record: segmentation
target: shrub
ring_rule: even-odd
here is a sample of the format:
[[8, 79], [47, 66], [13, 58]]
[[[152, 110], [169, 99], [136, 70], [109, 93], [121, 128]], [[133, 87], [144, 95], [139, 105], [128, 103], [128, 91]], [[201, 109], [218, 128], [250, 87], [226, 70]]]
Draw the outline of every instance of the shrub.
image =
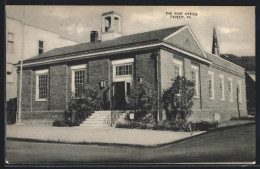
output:
[[208, 131], [214, 129], [218, 127], [218, 122], [216, 121], [211, 122], [207, 121], [199, 121], [201, 122], [191, 123], [191, 129], [194, 131]]
[[126, 122], [122, 123], [123, 122], [117, 122], [116, 124], [116, 128], [129, 128], [133, 129], [134, 128], [139, 129], [143, 129], [162, 130], [177, 131], [181, 131], [190, 132], [190, 130], [195, 131], [208, 131], [214, 129], [218, 127], [218, 123], [216, 122], [210, 122], [204, 121], [192, 123], [182, 122], [184, 121], [173, 122], [168, 120], [164, 120], [157, 123], [145, 123], [136, 121], [132, 121], [127, 123]]
[[255, 117], [253, 116], [241, 116], [240, 118], [238, 117], [233, 117], [229, 120], [255, 120]]
[[53, 123], [53, 126], [62, 127], [64, 127], [68, 125], [63, 121], [65, 120], [59, 119], [57, 121], [56, 119]]
[[[139, 83], [141, 82], [136, 82], [132, 84], [131, 89], [130, 95], [128, 98], [128, 103], [127, 105], [128, 109], [132, 110], [133, 111], [131, 112], [135, 114], [135, 118], [134, 121], [142, 121], [151, 122], [155, 120], [156, 120], [158, 104], [157, 93], [153, 85], [144, 81], [145, 82]], [[129, 120], [129, 116], [127, 116], [128, 121]]]
[[16, 123], [16, 119], [17, 105], [17, 98], [12, 98], [11, 100], [10, 98], [8, 102], [7, 100], [7, 114], [6, 116], [7, 120], [7, 124], [14, 124]]
[[193, 105], [195, 91], [194, 87], [194, 83], [188, 80], [184, 77], [177, 76], [173, 82], [171, 87], [163, 92], [162, 101], [162, 106], [166, 113], [166, 119], [174, 122], [179, 121], [186, 121], [187, 117], [188, 117], [192, 114], [192, 110], [191, 109]]
[[[71, 121], [73, 125], [78, 125], [94, 112], [94, 111], [102, 109], [103, 105], [102, 97], [102, 93], [99, 89], [98, 86], [92, 86], [88, 84], [86, 84], [81, 90], [78, 97], [76, 97], [69, 102], [68, 111], [67, 109], [64, 113], [65, 122], [68, 123]], [[75, 118], [72, 122], [72, 117], [74, 115]]]

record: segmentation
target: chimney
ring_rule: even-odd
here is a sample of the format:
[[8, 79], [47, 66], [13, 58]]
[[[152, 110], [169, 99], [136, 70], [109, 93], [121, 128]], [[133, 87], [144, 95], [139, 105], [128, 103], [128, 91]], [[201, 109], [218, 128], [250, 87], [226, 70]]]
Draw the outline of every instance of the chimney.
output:
[[90, 42], [97, 42], [98, 40], [98, 31], [91, 31], [90, 38]]

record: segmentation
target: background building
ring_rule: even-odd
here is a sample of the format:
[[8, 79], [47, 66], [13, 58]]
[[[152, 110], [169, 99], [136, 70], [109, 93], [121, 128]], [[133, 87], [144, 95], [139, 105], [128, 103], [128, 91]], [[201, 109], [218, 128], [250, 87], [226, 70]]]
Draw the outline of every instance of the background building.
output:
[[11, 98], [17, 97], [17, 79], [16, 66], [13, 65], [17, 63], [22, 58], [27, 59], [52, 49], [72, 45], [80, 43], [75, 41], [74, 41], [60, 37], [60, 35], [54, 32], [43, 29], [24, 23], [20, 20], [11, 17], [7, 17], [6, 20], [6, 102]]

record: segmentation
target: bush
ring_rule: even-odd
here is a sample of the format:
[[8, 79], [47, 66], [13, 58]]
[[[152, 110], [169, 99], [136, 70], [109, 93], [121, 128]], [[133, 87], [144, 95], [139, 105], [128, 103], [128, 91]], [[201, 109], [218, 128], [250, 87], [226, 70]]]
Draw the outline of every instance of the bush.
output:
[[255, 120], [255, 117], [253, 116], [241, 116], [240, 118], [238, 117], [233, 117], [229, 120]]
[[162, 101], [161, 99], [163, 109], [165, 110], [167, 120], [174, 121], [172, 122], [181, 121], [186, 121], [187, 117], [188, 117], [192, 114], [192, 110], [191, 109], [193, 105], [194, 99], [195, 90], [194, 87], [194, 83], [188, 80], [184, 77], [177, 76], [173, 82], [171, 87], [163, 92]]
[[116, 124], [116, 128], [129, 128], [134, 129], [132, 128], [141, 129], [150, 129], [157, 130], [182, 131], [189, 132], [191, 127], [192, 132], [193, 131], [208, 131], [214, 129], [218, 127], [218, 123], [216, 122], [210, 122], [204, 121], [193, 123], [188, 123], [180, 121], [178, 122], [173, 122], [168, 120], [164, 120], [157, 123], [145, 123], [136, 121], [132, 121], [127, 123], [126, 122], [122, 123], [123, 122], [117, 122]]
[[156, 130], [164, 130], [179, 131], [189, 131], [189, 127], [188, 129], [186, 122], [180, 122], [182, 121], [177, 122], [173, 122], [168, 120], [163, 120], [165, 121], [161, 121], [154, 125], [153, 129]]
[[92, 86], [88, 84], [86, 84], [86, 86], [81, 89], [81, 92], [80, 92], [78, 97], [76, 97], [69, 102], [68, 111], [67, 109], [64, 113], [64, 119], [66, 123], [72, 123], [72, 125], [78, 125], [93, 113], [94, 111], [102, 109], [103, 106], [102, 93], [99, 89], [98, 86]]
[[55, 120], [53, 123], [53, 126], [62, 127], [64, 127], [69, 126], [63, 121], [65, 120], [57, 119], [59, 120]]
[[[157, 93], [153, 85], [150, 84], [144, 81], [145, 82], [139, 83], [141, 82], [136, 82], [132, 84], [130, 92], [130, 96], [128, 98], [127, 108], [133, 112], [130, 112], [135, 114], [135, 118], [134, 121], [139, 121], [152, 122], [156, 120], [158, 104]], [[127, 119], [130, 120], [128, 116], [127, 115]]]
[[190, 126], [193, 131], [208, 131], [214, 129], [218, 127], [218, 122], [216, 121], [211, 122], [205, 121], [200, 121], [202, 122], [190, 123], [191, 124]]
[[7, 124], [15, 124], [16, 122], [17, 105], [17, 98], [12, 98], [11, 100], [10, 98], [8, 102], [7, 100], [7, 114], [6, 116], [7, 120]]

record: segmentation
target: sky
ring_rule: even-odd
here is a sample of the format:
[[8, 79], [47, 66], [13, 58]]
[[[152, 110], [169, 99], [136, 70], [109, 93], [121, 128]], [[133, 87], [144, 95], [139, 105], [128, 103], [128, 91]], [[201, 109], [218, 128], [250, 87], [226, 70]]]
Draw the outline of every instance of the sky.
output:
[[[216, 29], [220, 52], [222, 54], [234, 54], [238, 56], [255, 56], [255, 7], [229, 6], [202, 6], [204, 7], [194, 6], [6, 6], [6, 16], [12, 17], [21, 20], [25, 23], [55, 32], [66, 38], [81, 42], [90, 42], [90, 31], [95, 30], [99, 31], [100, 35], [101, 25], [101, 14], [105, 12], [114, 11], [118, 13], [122, 16], [122, 31], [123, 35], [133, 34], [148, 31], [183, 25], [189, 25], [200, 44], [205, 51], [211, 53], [213, 33], [214, 26]], [[186, 15], [186, 13], [191, 13], [191, 15]]]

